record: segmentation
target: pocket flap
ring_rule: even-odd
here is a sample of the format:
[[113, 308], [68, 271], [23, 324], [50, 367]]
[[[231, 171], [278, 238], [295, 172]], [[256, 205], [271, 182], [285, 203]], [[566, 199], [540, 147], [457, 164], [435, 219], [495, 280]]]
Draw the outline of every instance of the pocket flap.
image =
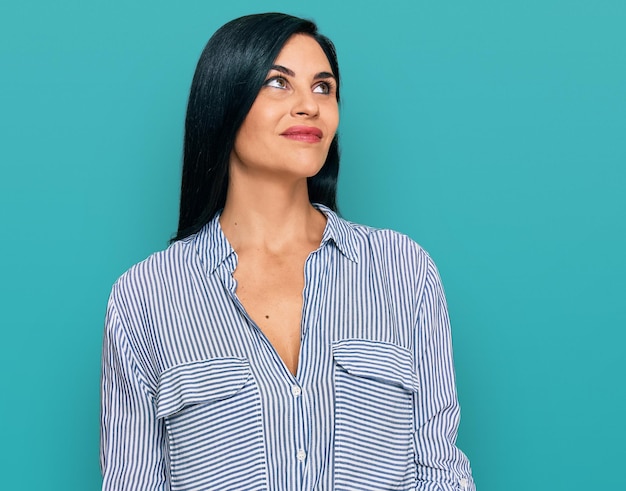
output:
[[418, 379], [413, 367], [413, 357], [411, 352], [407, 349], [391, 343], [362, 339], [347, 339], [334, 342], [332, 348], [333, 356], [336, 362], [351, 375], [374, 380], [404, 388], [408, 391], [417, 391], [419, 387]]
[[220, 400], [229, 398], [236, 394], [245, 384], [250, 375], [250, 368], [246, 358], [215, 358], [211, 359], [182, 364], [170, 368], [163, 372], [159, 379], [156, 402], [157, 418], [167, 417], [179, 411], [186, 406]]

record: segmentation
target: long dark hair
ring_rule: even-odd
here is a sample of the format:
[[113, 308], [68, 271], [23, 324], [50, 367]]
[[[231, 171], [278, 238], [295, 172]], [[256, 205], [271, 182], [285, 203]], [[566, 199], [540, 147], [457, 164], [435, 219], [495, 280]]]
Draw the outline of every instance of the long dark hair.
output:
[[[311, 21], [280, 13], [267, 13], [246, 16], [230, 21], [215, 32], [204, 49], [198, 62], [191, 86], [185, 123], [184, 150], [178, 231], [172, 242], [186, 237], [200, 230], [225, 204], [228, 181], [229, 160], [237, 132], [249, 111], [272, 65], [286, 41], [294, 34], [306, 34], [314, 38], [325, 53], [337, 82], [337, 100], [339, 101], [339, 70], [335, 48], [329, 39], [318, 33], [316, 24]], [[339, 148], [337, 134], [330, 146], [325, 164], [317, 175], [308, 179], [309, 201], [321, 203], [336, 211], [336, 191], [339, 166]]]

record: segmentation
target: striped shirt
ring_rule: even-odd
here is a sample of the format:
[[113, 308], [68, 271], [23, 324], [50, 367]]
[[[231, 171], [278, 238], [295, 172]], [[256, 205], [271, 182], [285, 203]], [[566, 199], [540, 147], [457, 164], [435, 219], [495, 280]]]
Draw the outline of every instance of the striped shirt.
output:
[[447, 308], [437, 269], [425, 251], [403, 234], [349, 223], [325, 207], [316, 205], [328, 217], [320, 247], [309, 255], [305, 264], [299, 366], [294, 377], [239, 302], [233, 277], [238, 257], [225, 237], [216, 216], [202, 230], [135, 265], [115, 283], [108, 303], [102, 364], [101, 463], [104, 490], [218, 490], [249, 491], [344, 490], [348, 491], [417, 490], [461, 491], [475, 489], [467, 457], [454, 445], [459, 419]]

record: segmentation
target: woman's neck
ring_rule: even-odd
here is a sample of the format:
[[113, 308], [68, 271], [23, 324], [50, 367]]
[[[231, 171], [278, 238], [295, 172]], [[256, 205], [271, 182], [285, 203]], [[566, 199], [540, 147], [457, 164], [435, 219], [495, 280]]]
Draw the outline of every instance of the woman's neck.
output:
[[315, 249], [320, 243], [326, 221], [325, 216], [311, 205], [309, 201], [306, 179], [291, 186], [275, 181], [257, 182], [252, 186], [243, 186], [236, 182], [229, 185], [225, 206], [220, 218], [222, 230], [233, 247], [238, 252], [251, 249], [279, 254], [297, 245], [308, 244]]

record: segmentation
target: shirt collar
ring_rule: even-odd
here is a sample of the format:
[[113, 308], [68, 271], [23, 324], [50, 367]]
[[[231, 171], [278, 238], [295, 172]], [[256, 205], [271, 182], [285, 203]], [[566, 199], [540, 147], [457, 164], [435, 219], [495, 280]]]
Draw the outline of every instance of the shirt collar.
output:
[[209, 222], [196, 234], [188, 238], [194, 242], [197, 254], [205, 266], [207, 271], [212, 274], [216, 268], [235, 252], [223, 232], [219, 220], [222, 210], [219, 210]]
[[321, 247], [331, 240], [346, 258], [358, 263], [357, 247], [355, 233], [351, 223], [339, 217], [334, 211], [322, 204], [314, 203], [313, 205], [325, 215], [327, 219], [327, 223], [322, 238]]
[[[196, 242], [197, 252], [205, 264], [207, 270], [211, 273], [235, 252], [224, 234], [219, 221], [221, 214], [221, 209], [214, 216], [196, 235], [189, 238]], [[313, 205], [325, 215], [327, 219], [321, 242], [320, 249], [329, 243], [333, 243], [343, 255], [354, 262], [358, 261], [355, 233], [350, 223], [338, 216], [334, 211], [322, 204], [314, 203]]]

